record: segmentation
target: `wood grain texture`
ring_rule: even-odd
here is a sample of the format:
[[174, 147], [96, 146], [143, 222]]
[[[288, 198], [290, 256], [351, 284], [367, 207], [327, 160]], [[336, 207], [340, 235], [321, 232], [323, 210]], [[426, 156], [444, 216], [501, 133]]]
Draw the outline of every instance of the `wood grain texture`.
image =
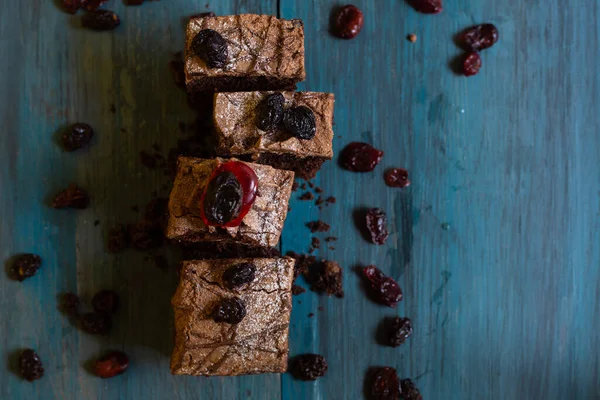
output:
[[[223, 0], [208, 4], [218, 15], [245, 12], [276, 14], [305, 20], [307, 81], [301, 88], [336, 93], [335, 152], [354, 139], [370, 142], [386, 151], [385, 159], [373, 174], [357, 175], [341, 170], [334, 161], [325, 166], [315, 182], [339, 201], [321, 212], [311, 203], [293, 200], [282, 240], [283, 250], [306, 251], [311, 239], [304, 223], [320, 218], [332, 224], [336, 250], [321, 249], [317, 255], [339, 261], [347, 273], [343, 300], [306, 293], [295, 298], [291, 329], [291, 353], [319, 352], [329, 359], [329, 374], [315, 383], [296, 382], [286, 375], [202, 379], [170, 376], [167, 359], [172, 346], [172, 311], [169, 303], [177, 277], [162, 271], [137, 252], [109, 256], [103, 247], [107, 229], [117, 221], [139, 218], [130, 205], [142, 205], [168, 179], [140, 165], [139, 152], [157, 142], [166, 150], [176, 142], [178, 121], [193, 122], [184, 94], [173, 85], [167, 62], [183, 47], [183, 18], [206, 8], [203, 1], [169, 0], [128, 8], [115, 0], [112, 8], [120, 14], [124, 24], [112, 34], [80, 30], [78, 19], [61, 12], [53, 2], [0, 2], [0, 117], [5, 131], [0, 142], [0, 260], [21, 252], [37, 252], [45, 262], [38, 276], [23, 283], [0, 278], [0, 351], [8, 371], [18, 348], [36, 347], [45, 363], [47, 377], [33, 384], [24, 383], [12, 372], [0, 375], [0, 399], [251, 399], [361, 399], [364, 371], [374, 365], [394, 365], [403, 377], [415, 377], [426, 399], [600, 399], [600, 127], [599, 29], [599, 4], [594, 0], [573, 0], [568, 8], [559, 0], [531, 1], [458, 0], [447, 3], [441, 16], [418, 15], [400, 0], [355, 0], [365, 12], [365, 29], [354, 41], [337, 40], [328, 34], [329, 14], [336, 2], [323, 0]], [[125, 301], [110, 337], [100, 339], [79, 333], [57, 310], [57, 293], [76, 290], [87, 297], [104, 287], [119, 289]], [[499, 44], [483, 53], [482, 73], [469, 79], [454, 75], [448, 64], [461, 53], [450, 37], [465, 26], [484, 21], [494, 22], [502, 32]], [[380, 307], [367, 300], [352, 267], [374, 263], [401, 282], [406, 297], [397, 310]], [[357, 208], [378, 206], [388, 211], [392, 234], [386, 246], [368, 245], [354, 226], [353, 213]], [[125, 375], [106, 382], [95, 378], [85, 370], [86, 361], [108, 348], [124, 349], [132, 356], [132, 368]], [[374, 331], [384, 315], [408, 315], [414, 322], [415, 335], [403, 346], [395, 350], [376, 345]], [[56, 133], [65, 123], [88, 121], [98, 133], [92, 149], [65, 155], [56, 144]], [[48, 198], [74, 180], [93, 194], [93, 207], [82, 212], [49, 209]], [[383, 185], [382, 172], [393, 165], [409, 168], [413, 185], [407, 190], [392, 190]], [[412, 31], [419, 36], [414, 45], [404, 39]]]

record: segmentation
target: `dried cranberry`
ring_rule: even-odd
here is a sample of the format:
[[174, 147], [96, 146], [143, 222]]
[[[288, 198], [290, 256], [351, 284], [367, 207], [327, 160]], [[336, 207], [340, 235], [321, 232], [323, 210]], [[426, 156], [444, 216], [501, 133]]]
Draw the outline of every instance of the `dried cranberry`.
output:
[[87, 0], [85, 5], [85, 9], [88, 11], [95, 11], [99, 9], [102, 5], [108, 1], [109, 0]]
[[23, 281], [28, 278], [33, 277], [41, 266], [42, 261], [39, 255], [31, 254], [22, 254], [17, 257], [14, 261], [12, 268], [12, 272], [14, 279], [19, 281]]
[[400, 383], [401, 393], [403, 400], [422, 400], [422, 396], [412, 380], [410, 379], [403, 379]]
[[292, 359], [290, 371], [293, 377], [300, 380], [313, 381], [320, 377], [324, 376], [328, 369], [328, 365], [327, 362], [323, 356], [316, 354], [303, 354], [297, 356]]
[[410, 318], [404, 318], [397, 317], [389, 319], [387, 322], [387, 336], [388, 344], [393, 347], [397, 347], [404, 343], [412, 334], [412, 324]]
[[389, 234], [387, 226], [387, 217], [385, 213], [382, 209], [377, 208], [373, 208], [368, 210], [366, 216], [366, 225], [369, 232], [371, 236], [373, 243], [381, 245], [385, 244], [388, 238]]
[[348, 170], [355, 172], [368, 172], [373, 171], [382, 158], [384, 153], [368, 144], [360, 142], [352, 142], [343, 149], [341, 155], [341, 165]]
[[370, 393], [373, 400], [399, 400], [401, 393], [401, 389], [400, 380], [395, 369], [390, 367], [382, 367], [375, 370], [373, 379], [371, 385]]
[[88, 124], [82, 123], [76, 123], [71, 126], [68, 131], [63, 134], [62, 138], [62, 142], [63, 146], [66, 151], [71, 152], [83, 148], [89, 144], [94, 134], [93, 130]]
[[128, 244], [128, 238], [127, 229], [125, 225], [119, 224], [109, 230], [108, 239], [108, 243], [107, 247], [109, 252], [114, 253], [118, 253], [122, 251], [127, 248]]
[[62, 0], [62, 4], [65, 11], [71, 14], [75, 14], [78, 10], [82, 8], [88, 0]]
[[241, 322], [246, 315], [246, 310], [244, 302], [240, 299], [236, 297], [232, 297], [221, 301], [214, 312], [213, 316], [214, 322], [224, 322], [230, 324], [237, 324]]
[[478, 53], [472, 52], [467, 55], [463, 63], [463, 72], [465, 76], [471, 76], [476, 75], [479, 71], [481, 67], [482, 63], [481, 59]]
[[117, 312], [119, 305], [119, 295], [115, 291], [109, 290], [102, 290], [96, 293], [92, 299], [92, 305], [94, 309], [97, 313], [111, 314]]
[[207, 225], [226, 227], [234, 227], [239, 226], [241, 222], [252, 206], [256, 198], [258, 183], [258, 178], [253, 170], [244, 163], [236, 161], [231, 161], [218, 166], [214, 171], [202, 196], [200, 210], [203, 221]]
[[82, 18], [82, 22], [83, 26], [91, 29], [101, 31], [112, 30], [116, 28], [120, 25], [120, 20], [117, 14], [111, 11], [105, 10], [98, 10], [91, 12], [87, 12]]
[[476, 52], [492, 47], [498, 40], [498, 31], [495, 25], [491, 24], [480, 24], [467, 29], [462, 33], [461, 41], [464, 48], [469, 51]]
[[222, 68], [225, 66], [228, 56], [227, 42], [219, 33], [211, 29], [204, 29], [195, 36], [192, 42], [192, 48], [195, 54], [205, 61], [209, 68]]
[[312, 110], [305, 106], [291, 107], [285, 111], [283, 117], [283, 129], [298, 139], [306, 140], [312, 140], [316, 134], [316, 121], [315, 116]]
[[368, 281], [374, 298], [379, 302], [390, 307], [395, 307], [398, 302], [402, 300], [402, 292], [397, 282], [393, 279], [384, 275], [377, 267], [371, 265], [362, 269], [363, 275]]
[[223, 274], [223, 280], [226, 287], [230, 289], [234, 289], [248, 283], [252, 282], [255, 278], [256, 270], [256, 266], [251, 263], [242, 263], [229, 267]]
[[89, 197], [86, 192], [73, 183], [69, 187], [58, 194], [54, 199], [52, 203], [52, 207], [58, 209], [67, 208], [80, 209], [84, 209], [88, 206], [90, 201]]
[[258, 128], [264, 131], [271, 131], [276, 129], [283, 119], [285, 98], [280, 92], [271, 94], [261, 101], [257, 107], [257, 124]]
[[442, 0], [407, 0], [410, 5], [417, 11], [422, 13], [431, 14], [435, 14], [440, 13], [443, 9], [442, 4]]
[[408, 171], [404, 169], [400, 168], [394, 168], [386, 171], [384, 176], [385, 182], [388, 186], [393, 187], [403, 188], [409, 186], [411, 182], [410, 181], [408, 175]]
[[110, 378], [122, 374], [128, 368], [129, 364], [129, 360], [128, 356], [124, 353], [120, 351], [112, 351], [107, 354], [101, 358], [95, 361], [93, 369], [96, 375], [102, 378]]
[[44, 369], [40, 358], [36, 352], [32, 349], [26, 349], [20, 354], [19, 359], [19, 367], [20, 373], [22, 377], [30, 382], [41, 378], [44, 374]]
[[87, 313], [82, 316], [81, 321], [81, 326], [84, 331], [91, 334], [107, 334], [111, 330], [112, 326], [112, 320], [109, 316], [105, 314], [95, 313]]
[[79, 315], [79, 311], [80, 301], [79, 297], [74, 293], [67, 293], [63, 295], [62, 302], [62, 309], [67, 315], [75, 317]]
[[346, 39], [352, 39], [358, 35], [363, 27], [364, 19], [362, 11], [353, 5], [347, 5], [340, 8], [335, 19], [334, 33], [341, 38]]

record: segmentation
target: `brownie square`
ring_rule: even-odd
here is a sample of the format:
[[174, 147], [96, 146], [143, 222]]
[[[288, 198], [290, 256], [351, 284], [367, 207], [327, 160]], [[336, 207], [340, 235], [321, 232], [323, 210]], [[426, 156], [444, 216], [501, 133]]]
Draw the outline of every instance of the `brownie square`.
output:
[[288, 205], [294, 178], [293, 171], [278, 170], [269, 166], [245, 162], [254, 171], [258, 178], [257, 197], [249, 211], [237, 227], [224, 228], [205, 225], [200, 212], [202, 194], [214, 170], [221, 164], [230, 160], [218, 158], [214, 159], [204, 159], [185, 157], [180, 157], [178, 161], [177, 172], [168, 205], [169, 217], [166, 230], [166, 237], [182, 244], [192, 245], [200, 243], [212, 242], [219, 246], [238, 245], [269, 248], [277, 245], [287, 215]]
[[[187, 261], [182, 264], [180, 283], [172, 299], [175, 317], [175, 346], [171, 360], [171, 373], [178, 375], [230, 376], [234, 375], [285, 372], [287, 368], [288, 348], [288, 337], [292, 296], [291, 292], [294, 270], [294, 260], [287, 258], [234, 259]], [[238, 324], [230, 324], [213, 320], [214, 311], [222, 299], [239, 298], [245, 307], [246, 315]], [[256, 268], [255, 278], [251, 282], [232, 289], [227, 286], [222, 274], [231, 267], [243, 263], [252, 263]]]
[[[286, 20], [266, 15], [243, 14], [230, 16], [200, 17], [191, 19], [187, 27], [185, 54], [185, 70], [187, 87], [190, 92], [207, 91], [234, 91], [295, 89], [296, 83], [304, 80], [306, 75], [304, 63], [304, 30], [302, 20]], [[211, 68], [205, 61], [193, 51], [192, 43], [197, 34], [204, 29], [210, 29], [220, 34], [226, 42], [228, 55], [224, 66]]]
[[257, 110], [264, 99], [275, 92], [271, 91], [263, 92], [216, 93], [214, 97], [214, 107], [213, 116], [218, 146], [217, 151], [219, 155], [245, 158], [258, 163], [268, 164], [280, 169], [293, 170], [299, 178], [312, 179], [323, 163], [333, 157], [333, 131], [334, 95], [330, 93], [306, 92], [281, 92], [285, 100], [284, 108], [304, 106], [312, 110], [316, 123], [316, 135], [310, 140], [298, 139], [279, 128], [269, 132], [262, 131], [257, 125]]

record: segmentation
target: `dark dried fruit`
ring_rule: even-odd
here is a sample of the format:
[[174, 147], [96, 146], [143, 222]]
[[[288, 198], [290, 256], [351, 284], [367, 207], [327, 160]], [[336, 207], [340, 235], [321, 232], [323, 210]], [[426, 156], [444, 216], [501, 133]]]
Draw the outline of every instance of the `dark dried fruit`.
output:
[[373, 400], [400, 400], [401, 390], [400, 381], [395, 369], [390, 367], [381, 367], [376, 370], [371, 385], [370, 393]]
[[80, 301], [79, 297], [74, 293], [67, 293], [63, 295], [62, 302], [62, 308], [63, 312], [70, 316], [74, 317], [79, 315], [79, 311]]
[[276, 129], [283, 119], [285, 98], [281, 93], [273, 93], [261, 101], [257, 108], [257, 127], [264, 131], [272, 131]]
[[364, 19], [362, 11], [353, 5], [347, 5], [340, 8], [335, 18], [335, 22], [334, 33], [339, 37], [345, 39], [352, 39], [358, 35], [363, 27]]
[[122, 251], [127, 248], [129, 240], [126, 225], [120, 224], [109, 230], [108, 239], [108, 243], [107, 247], [109, 252], [113, 253], [117, 253]]
[[366, 216], [366, 225], [371, 237], [373, 243], [380, 245], [383, 245], [387, 241], [389, 234], [387, 226], [387, 217], [385, 212], [381, 209], [378, 208], [368, 209]]
[[13, 277], [19, 281], [23, 281], [28, 278], [33, 277], [41, 266], [41, 259], [38, 255], [32, 254], [22, 254], [15, 259], [12, 267], [12, 271]]
[[443, 9], [442, 4], [442, 0], [407, 0], [410, 5], [417, 11], [422, 13], [431, 14], [435, 14], [440, 13]]
[[144, 2], [144, 0], [128, 0], [127, 3], [128, 6], [135, 6], [142, 5]]
[[76, 123], [71, 126], [68, 131], [63, 134], [62, 138], [62, 142], [63, 146], [66, 151], [71, 152], [83, 148], [89, 144], [94, 134], [93, 130], [88, 124], [82, 123]]
[[344, 297], [343, 284], [343, 271], [339, 264], [333, 261], [328, 261], [324, 260], [309, 265], [304, 273], [304, 275], [308, 283], [311, 284], [311, 290], [317, 293], [325, 293], [328, 295], [334, 295], [339, 298]]
[[400, 383], [401, 393], [403, 400], [422, 400], [422, 396], [412, 380], [410, 379], [403, 379]]
[[313, 381], [320, 377], [324, 376], [328, 369], [328, 364], [323, 356], [316, 354], [304, 354], [296, 356], [292, 359], [290, 371], [293, 377], [300, 380]]
[[494, 24], [481, 24], [469, 28], [464, 31], [461, 36], [462, 45], [465, 49], [473, 52], [477, 52], [492, 47], [498, 40], [498, 31]]
[[88, 0], [62, 0], [62, 4], [65, 11], [71, 14], [75, 14], [78, 10], [82, 8]]
[[237, 324], [241, 322], [246, 315], [246, 310], [244, 302], [240, 299], [236, 297], [232, 297], [221, 301], [214, 312], [213, 316], [214, 322], [224, 322], [230, 324]]
[[91, 334], [107, 334], [111, 330], [112, 326], [112, 320], [109, 316], [105, 314], [95, 313], [87, 313], [82, 316], [81, 321], [81, 326], [84, 331]]
[[95, 11], [99, 9], [102, 5], [108, 1], [109, 0], [87, 0], [85, 5], [85, 9], [88, 11]]
[[120, 351], [111, 351], [101, 358], [95, 361], [93, 368], [95, 375], [96, 375], [102, 378], [110, 378], [122, 374], [128, 368], [129, 364], [129, 360], [128, 356], [124, 353]]
[[118, 309], [120, 301], [119, 300], [119, 295], [115, 291], [109, 290], [102, 290], [97, 293], [93, 297], [91, 302], [94, 309], [97, 313], [111, 314], [115, 313]]
[[366, 143], [358, 142], [352, 142], [343, 149], [340, 158], [342, 167], [353, 172], [369, 172], [374, 170], [374, 169], [381, 160], [383, 156], [384, 152], [377, 149]]
[[89, 197], [86, 192], [73, 183], [66, 189], [58, 194], [54, 199], [52, 203], [52, 207], [58, 209], [67, 208], [80, 209], [84, 209], [88, 206], [90, 201]]
[[128, 229], [129, 240], [134, 247], [139, 250], [147, 250], [157, 248], [163, 245], [164, 238], [164, 232], [160, 224], [154, 221], [142, 220], [136, 224], [130, 225]]
[[223, 274], [223, 280], [226, 287], [230, 289], [234, 289], [243, 285], [251, 282], [255, 279], [256, 267], [253, 263], [242, 263], [229, 267]]
[[192, 42], [192, 48], [195, 54], [205, 61], [209, 68], [222, 68], [225, 66], [228, 56], [227, 42], [219, 33], [211, 29], [204, 29], [195, 36]]
[[241, 208], [243, 193], [241, 185], [234, 174], [230, 172], [223, 172], [211, 180], [207, 187], [203, 203], [205, 216], [212, 224], [223, 225], [228, 222], [237, 217]]
[[468, 54], [465, 59], [463, 63], [463, 74], [466, 76], [471, 76], [476, 75], [479, 71], [482, 65], [481, 59], [478, 53], [473, 52]]
[[306, 140], [311, 140], [316, 134], [316, 121], [315, 116], [312, 110], [305, 106], [301, 106], [297, 107], [293, 107], [286, 110], [283, 116], [283, 126], [284, 130], [299, 139]]
[[91, 12], [87, 12], [82, 18], [82, 25], [93, 30], [103, 31], [112, 30], [120, 25], [120, 20], [117, 14], [111, 11], [105, 10], [98, 10]]
[[386, 185], [391, 187], [395, 187], [402, 188], [409, 186], [411, 182], [410, 182], [407, 170], [400, 168], [394, 168], [386, 171], [384, 176]]
[[402, 293], [401, 289], [396, 281], [390, 277], [385, 276], [377, 267], [371, 265], [363, 268], [362, 272], [364, 277], [368, 280], [374, 299], [381, 303], [390, 307], [395, 307], [398, 302], [402, 300]]
[[19, 359], [19, 370], [22, 377], [30, 382], [41, 378], [44, 374], [44, 369], [40, 358], [36, 352], [32, 349], [26, 349], [20, 354]]
[[387, 322], [386, 320], [387, 330], [387, 336], [388, 344], [393, 347], [397, 347], [404, 343], [412, 334], [412, 324], [410, 318], [404, 318], [397, 317], [389, 319]]
[[201, 216], [205, 224], [209, 225], [225, 227], [232, 227], [239, 226], [241, 222], [252, 206], [256, 198], [258, 183], [258, 178], [253, 170], [243, 162], [232, 161], [220, 165], [213, 173], [203, 194], [201, 200]]

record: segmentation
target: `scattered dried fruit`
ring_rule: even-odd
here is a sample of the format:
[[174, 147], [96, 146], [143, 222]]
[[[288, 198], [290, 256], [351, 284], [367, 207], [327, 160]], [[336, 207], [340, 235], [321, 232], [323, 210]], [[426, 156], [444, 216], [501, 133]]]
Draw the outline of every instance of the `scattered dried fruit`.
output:
[[387, 326], [387, 336], [388, 344], [393, 347], [397, 347], [404, 343], [412, 334], [412, 324], [410, 319], [406, 318], [394, 317], [396, 318], [391, 318], [385, 321]]
[[71, 152], [83, 148], [89, 144], [94, 134], [93, 130], [88, 124], [82, 123], [76, 123], [71, 126], [62, 136], [62, 142], [63, 146], [66, 151]]
[[472, 76], [477, 74], [482, 66], [482, 62], [480, 57], [478, 53], [472, 52], [467, 55], [463, 63], [463, 72], [465, 76]]
[[92, 299], [92, 305], [94, 309], [97, 313], [104, 314], [114, 314], [118, 310], [120, 301], [119, 300], [119, 295], [115, 291], [111, 290], [102, 290], [96, 293]]
[[86, 0], [85, 9], [88, 11], [95, 11], [99, 9], [102, 5], [108, 1], [109, 0]]
[[407, 0], [410, 5], [417, 11], [422, 13], [431, 14], [435, 14], [440, 13], [443, 9], [442, 4], [442, 0]]
[[467, 29], [462, 33], [461, 38], [462, 45], [465, 49], [473, 52], [477, 52], [492, 47], [498, 40], [498, 30], [494, 24], [480, 24]]
[[111, 11], [105, 10], [97, 10], [92, 12], [87, 12], [82, 18], [82, 25], [93, 30], [103, 31], [112, 30], [116, 28], [120, 25], [120, 20], [117, 14]]
[[374, 170], [374, 169], [381, 160], [383, 156], [384, 152], [377, 149], [366, 143], [358, 142], [352, 142], [343, 149], [340, 158], [342, 166], [346, 169], [355, 172], [369, 172]]
[[215, 322], [224, 322], [230, 324], [237, 324], [241, 322], [246, 315], [246, 310], [244, 302], [240, 299], [236, 297], [224, 299], [219, 304], [216, 309], [214, 313], [213, 318]]
[[371, 236], [372, 242], [379, 245], [383, 245], [387, 241], [389, 234], [387, 226], [387, 218], [386, 214], [382, 209], [378, 208], [372, 208], [367, 211], [366, 218], [366, 225], [369, 232]]
[[412, 380], [410, 379], [403, 379], [400, 383], [401, 392], [403, 400], [422, 400], [422, 396]]
[[292, 359], [290, 371], [293, 377], [300, 380], [313, 381], [320, 377], [324, 376], [328, 369], [328, 364], [323, 356], [316, 354], [304, 354], [296, 356]]
[[268, 96], [258, 105], [256, 114], [257, 118], [257, 124], [258, 128], [264, 131], [272, 131], [276, 129], [283, 120], [285, 97], [280, 93], [273, 93]]
[[195, 36], [192, 42], [192, 48], [195, 54], [205, 61], [209, 68], [222, 68], [225, 66], [228, 56], [228, 50], [227, 43], [223, 37], [217, 32], [211, 29], [204, 29]]
[[124, 353], [120, 351], [111, 351], [101, 358], [95, 361], [93, 369], [96, 375], [102, 378], [110, 378], [122, 374], [128, 368], [129, 364], [129, 360], [128, 356]]
[[40, 358], [36, 352], [32, 349], [26, 349], [20, 354], [19, 359], [19, 367], [20, 373], [22, 377], [30, 382], [41, 378], [44, 374], [44, 369]]
[[80, 209], [84, 209], [88, 206], [90, 201], [89, 197], [86, 192], [77, 186], [76, 184], [72, 183], [69, 187], [58, 194], [54, 199], [52, 203], [52, 207], [58, 209], [67, 208]]
[[39, 255], [31, 254], [23, 254], [16, 257], [12, 266], [12, 273], [14, 278], [21, 282], [28, 278], [33, 277], [41, 266], [42, 261]]
[[345, 39], [352, 39], [358, 35], [363, 27], [364, 19], [362, 11], [353, 5], [347, 5], [338, 9], [335, 19], [334, 33], [339, 37]]
[[399, 378], [395, 369], [390, 367], [382, 367], [376, 369], [372, 380], [370, 393], [373, 400], [399, 400], [401, 395], [401, 387]]
[[81, 326], [84, 331], [91, 334], [107, 334], [111, 330], [112, 326], [112, 321], [111, 317], [106, 314], [102, 314], [93, 312], [95, 313], [87, 313], [82, 316], [81, 321]]
[[305, 106], [301, 106], [297, 107], [291, 107], [284, 112], [283, 119], [283, 129], [295, 137], [302, 140], [312, 140], [316, 134], [316, 119], [312, 110]]
[[404, 188], [410, 185], [409, 175], [407, 170], [400, 168], [394, 168], [386, 171], [384, 176], [386, 185], [392, 187]]
[[223, 280], [226, 287], [230, 289], [234, 289], [248, 283], [250, 283], [255, 279], [256, 267], [253, 263], [241, 263], [230, 267], [224, 272], [223, 276]]
[[65, 11], [71, 14], [76, 14], [78, 10], [82, 8], [88, 0], [62, 0], [62, 4]]
[[78, 316], [79, 314], [80, 298], [74, 293], [64, 293], [62, 300], [62, 310], [68, 315], [74, 317]]
[[385, 276], [377, 267], [371, 265], [362, 269], [363, 276], [368, 280], [374, 299], [381, 303], [390, 307], [395, 307], [398, 302], [402, 300], [402, 293], [401, 289], [396, 281], [390, 277]]

